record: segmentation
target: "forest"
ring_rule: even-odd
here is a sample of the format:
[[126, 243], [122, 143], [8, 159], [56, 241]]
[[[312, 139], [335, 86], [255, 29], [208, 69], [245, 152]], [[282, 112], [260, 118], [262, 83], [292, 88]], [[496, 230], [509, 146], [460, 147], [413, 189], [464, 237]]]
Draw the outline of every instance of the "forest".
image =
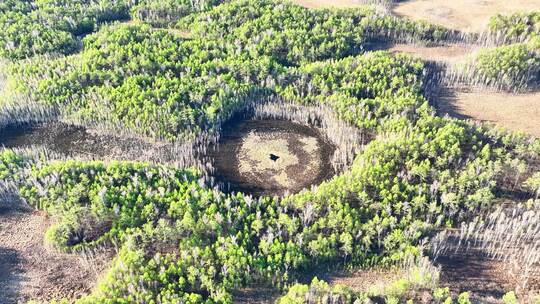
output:
[[[540, 212], [540, 141], [524, 133], [509, 131], [491, 124], [438, 115], [430, 98], [432, 64], [409, 54], [370, 49], [370, 45], [381, 43], [410, 43], [433, 45], [459, 40], [484, 39], [487, 45], [452, 72], [452, 81], [469, 82], [508, 91], [536, 90], [540, 82], [540, 12], [493, 16], [483, 37], [468, 36], [440, 26], [386, 14], [372, 5], [347, 9], [310, 9], [282, 0], [71, 0], [4, 0], [0, 5], [0, 128], [60, 121], [111, 135], [140, 139], [167, 150], [167, 158], [147, 160], [97, 158], [90, 155], [65, 155], [40, 147], [3, 147], [0, 151], [0, 210], [19, 204], [41, 212], [54, 220], [41, 237], [48, 249], [84, 257], [103, 250], [115, 251], [104, 272], [83, 297], [34, 299], [38, 303], [237, 303], [237, 290], [260, 285], [277, 291], [276, 303], [420, 303], [421, 293], [428, 293], [430, 303], [476, 303], [472, 292], [441, 285], [445, 275], [436, 265], [435, 240], [441, 231], [455, 231], [502, 206]], [[229, 123], [269, 102], [265, 115], [317, 129], [334, 147], [335, 176], [297, 192], [268, 197], [228, 190], [214, 180], [215, 168], [206, 153], [222, 140]], [[382, 287], [362, 290], [328, 282], [317, 272], [363, 269], [401, 269], [407, 273]], [[517, 303], [527, 292], [504, 289], [498, 303]], [[363, 134], [362, 141], [346, 139], [346, 134]], [[526, 296], [533, 303], [540, 300], [540, 293]], [[540, 265], [538, 254], [530, 266]], [[526, 236], [534, 233], [524, 228]]]

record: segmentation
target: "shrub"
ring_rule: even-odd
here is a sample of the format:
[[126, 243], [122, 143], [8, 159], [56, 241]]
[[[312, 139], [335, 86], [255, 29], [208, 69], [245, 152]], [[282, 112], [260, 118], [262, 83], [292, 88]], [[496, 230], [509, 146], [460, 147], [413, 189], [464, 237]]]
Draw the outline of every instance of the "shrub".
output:
[[534, 11], [530, 12], [517, 13], [510, 15], [506, 15], [498, 14], [490, 18], [488, 28], [490, 32], [502, 35], [504, 39], [512, 41], [521, 41], [529, 39], [540, 34], [540, 11]]
[[0, 57], [6, 57], [12, 59], [19, 59], [29, 57], [37, 54], [56, 53], [69, 54], [78, 49], [79, 44], [77, 36], [92, 32], [97, 24], [114, 20], [122, 19], [127, 17], [127, 6], [120, 0], [99, 0], [95, 1], [75, 0], [55, 0], [33, 1], [10, 0], [0, 6], [0, 25], [3, 30], [0, 34]]

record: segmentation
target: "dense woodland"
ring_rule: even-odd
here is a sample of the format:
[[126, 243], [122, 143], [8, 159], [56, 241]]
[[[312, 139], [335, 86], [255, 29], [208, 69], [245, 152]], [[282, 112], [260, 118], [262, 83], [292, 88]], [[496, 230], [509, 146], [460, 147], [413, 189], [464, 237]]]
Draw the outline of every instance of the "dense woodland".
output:
[[[381, 291], [360, 294], [343, 286], [333, 287], [315, 278], [311, 285], [293, 284], [314, 268], [393, 267], [411, 259], [421, 261], [426, 253], [422, 244], [437, 229], [454, 226], [493, 206], [514, 175], [532, 175], [525, 183], [531, 206], [538, 204], [539, 177], [529, 172], [529, 161], [540, 158], [540, 140], [481, 124], [437, 116], [425, 97], [426, 63], [407, 55], [365, 50], [366, 43], [383, 40], [408, 41], [431, 44], [453, 38], [456, 34], [444, 28], [384, 15], [372, 8], [337, 10], [311, 10], [287, 2], [264, 0], [206, 1], [165, 0], [161, 1], [81, 0], [7, 0], [0, 3], [0, 56], [5, 57], [6, 91], [0, 102], [3, 109], [43, 107], [56, 109], [60, 118], [86, 125], [119, 126], [138, 136], [180, 144], [220, 129], [220, 125], [249, 102], [271, 97], [305, 105], [326, 105], [344, 122], [377, 136], [355, 158], [350, 168], [316, 187], [283, 197], [255, 197], [242, 193], [225, 193], [209, 185], [201, 169], [154, 163], [49, 159], [46, 155], [6, 149], [0, 152], [0, 190], [15, 188], [24, 202], [59, 219], [46, 233], [45, 241], [58, 250], [78, 253], [115, 245], [119, 252], [93, 292], [76, 303], [232, 303], [236, 289], [257, 284], [275, 286], [285, 294], [278, 303], [358, 303], [369, 298], [381, 298], [392, 304], [407, 300], [414, 288], [428, 288], [439, 303], [453, 303], [449, 291], [432, 284], [437, 279], [419, 270], [415, 279], [403, 279]], [[480, 52], [469, 72], [484, 79], [488, 85], [504, 76], [505, 85], [536, 81], [540, 67], [538, 14], [493, 17], [489, 30], [503, 33], [508, 44]], [[469, 303], [467, 292], [456, 298], [457, 303]], [[504, 301], [514, 304], [515, 294], [509, 293]]]

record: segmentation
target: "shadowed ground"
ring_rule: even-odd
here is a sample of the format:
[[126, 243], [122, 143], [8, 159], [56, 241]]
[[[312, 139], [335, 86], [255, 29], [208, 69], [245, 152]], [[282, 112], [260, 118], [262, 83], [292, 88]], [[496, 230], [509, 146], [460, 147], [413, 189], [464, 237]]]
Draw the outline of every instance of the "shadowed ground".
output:
[[107, 264], [108, 258], [101, 257], [94, 260], [85, 261], [78, 255], [59, 252], [44, 245], [44, 235], [46, 230], [52, 222], [44, 213], [27, 209], [14, 208], [10, 209], [3, 207], [0, 212], [0, 303], [4, 304], [17, 303], [25, 303], [32, 299], [40, 301], [48, 301], [61, 298], [74, 299], [89, 292], [95, 283], [98, 273], [102, 271]]

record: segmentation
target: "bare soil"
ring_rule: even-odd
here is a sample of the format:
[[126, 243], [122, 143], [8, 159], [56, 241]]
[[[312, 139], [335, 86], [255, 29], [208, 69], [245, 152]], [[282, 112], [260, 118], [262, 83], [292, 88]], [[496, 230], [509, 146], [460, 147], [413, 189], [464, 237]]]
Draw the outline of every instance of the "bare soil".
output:
[[516, 289], [511, 278], [505, 269], [503, 263], [499, 261], [492, 260], [488, 258], [476, 255], [469, 255], [462, 254], [456, 255], [440, 257], [435, 261], [441, 268], [441, 287], [448, 287], [453, 292], [457, 293], [467, 291], [476, 299], [486, 303], [496, 303], [495, 299], [499, 299], [507, 292]]
[[35, 146], [44, 147], [57, 153], [69, 156], [84, 156], [95, 159], [144, 160], [168, 161], [172, 156], [167, 151], [168, 146], [165, 143], [153, 142], [139, 138], [113, 135], [100, 132], [96, 130], [92, 130], [79, 126], [72, 125], [60, 122], [47, 122], [47, 123], [13, 125], [0, 129], [0, 145], [9, 148], [22, 148]]
[[457, 61], [461, 61], [477, 48], [472, 46], [463, 44], [449, 44], [433, 46], [428, 46], [413, 44], [396, 44], [389, 47], [387, 50], [393, 53], [406, 53], [422, 59], [426, 61], [434, 61], [439, 62], [454, 63]]
[[292, 2], [305, 7], [310, 8], [339, 8], [356, 7], [360, 6], [365, 5], [365, 1], [357, 0], [293, 0]]
[[[484, 88], [469, 87], [461, 85], [450, 87], [438, 87], [430, 97], [432, 105], [436, 108], [439, 115], [447, 115], [461, 119], [471, 119], [483, 122], [490, 122], [513, 131], [520, 131], [540, 139], [540, 91], [523, 93], [518, 94], [491, 90]], [[476, 51], [478, 47], [461, 44], [451, 44], [435, 46], [427, 46], [407, 44], [374, 43], [367, 46], [367, 50], [387, 50], [393, 53], [407, 53], [425, 60], [446, 66], [450, 66], [466, 59], [469, 54]]]
[[397, 270], [373, 269], [358, 269], [353, 271], [336, 271], [328, 273], [325, 275], [319, 276], [320, 279], [323, 279], [330, 284], [335, 285], [339, 284], [347, 286], [356, 291], [365, 292], [372, 288], [389, 284], [401, 278], [403, 273]]
[[[373, 288], [386, 285], [397, 280], [404, 274], [397, 270], [375, 269], [358, 269], [353, 271], [321, 269], [316, 270], [306, 273], [300, 277], [300, 283], [307, 284], [311, 283], [314, 277], [323, 280], [331, 285], [344, 285], [358, 292], [365, 292]], [[234, 303], [239, 304], [267, 304], [274, 303], [281, 295], [277, 289], [262, 285], [255, 285], [237, 290], [233, 293]]]
[[332, 176], [334, 172], [330, 163], [330, 157], [334, 150], [333, 146], [315, 129], [287, 121], [281, 120], [242, 120], [235, 121], [224, 127], [219, 144], [215, 149], [211, 149], [209, 155], [216, 170], [215, 175], [217, 181], [223, 184], [226, 191], [239, 191], [257, 196], [266, 195], [283, 195], [287, 193], [293, 193], [322, 181]]
[[540, 6], [540, 0], [455, 0], [451, 1], [445, 0], [410, 0], [397, 2], [392, 9], [393, 13], [399, 16], [408, 17], [415, 20], [423, 20], [449, 28], [466, 32], [481, 32], [485, 30], [490, 17], [499, 13], [508, 14], [521, 11], [539, 10]]
[[256, 285], [249, 287], [240, 289], [233, 292], [233, 302], [236, 304], [269, 304], [274, 303], [279, 297], [282, 294], [276, 289], [265, 286]]
[[[447, 115], [461, 119], [471, 119], [483, 122], [490, 122], [513, 131], [520, 131], [540, 139], [540, 91], [523, 93], [518, 94], [491, 90], [484, 88], [469, 87], [463, 84], [450, 87], [436, 87], [430, 97], [432, 105], [436, 108], [439, 115]], [[465, 44], [449, 44], [433, 46], [428, 46], [412, 44], [397, 44], [381, 42], [375, 42], [366, 46], [367, 51], [387, 50], [393, 53], [407, 53], [438, 65], [445, 66], [450, 66], [465, 60], [467, 56], [476, 51], [479, 47]]]
[[49, 301], [53, 299], [65, 298], [73, 300], [89, 292], [96, 281], [98, 275], [106, 266], [108, 259], [101, 257], [90, 260], [85, 260], [78, 255], [58, 252], [44, 245], [44, 233], [51, 223], [51, 219], [41, 212], [23, 209], [0, 209], [0, 303], [22, 303], [32, 299], [39, 301]]
[[[511, 269], [508, 264], [503, 261], [489, 258], [484, 256], [480, 253], [474, 251], [469, 253], [460, 252], [439, 257], [436, 259], [435, 264], [441, 266], [441, 287], [447, 287], [454, 293], [469, 291], [474, 299], [482, 303], [501, 303], [500, 300], [504, 294], [510, 291], [516, 291], [522, 302], [526, 303], [536, 297], [540, 292], [540, 282], [534, 279], [529, 281], [525, 290], [520, 288], [522, 283], [520, 278], [515, 272], [520, 270]], [[536, 273], [540, 274], [539, 269], [536, 269]]]
[[540, 139], [540, 92], [517, 94], [501, 92], [491, 92], [484, 90], [471, 88], [455, 89], [441, 88], [433, 98], [432, 102], [440, 115], [447, 115], [462, 119], [472, 119], [484, 122], [491, 122], [514, 131], [521, 131]]

